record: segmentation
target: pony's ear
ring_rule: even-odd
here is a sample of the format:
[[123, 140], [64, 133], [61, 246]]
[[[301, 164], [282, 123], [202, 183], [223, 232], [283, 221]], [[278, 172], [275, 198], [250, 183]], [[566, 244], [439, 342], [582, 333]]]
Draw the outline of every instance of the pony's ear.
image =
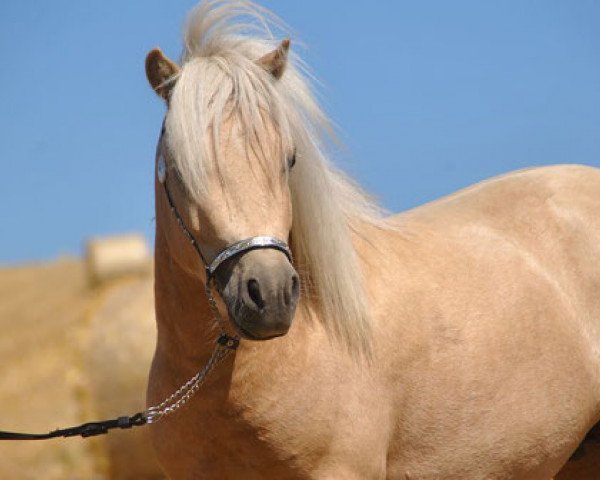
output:
[[285, 70], [290, 43], [290, 39], [284, 39], [276, 49], [257, 60], [257, 64], [259, 65], [272, 74], [274, 78], [279, 79], [281, 78]]
[[147, 78], [153, 90], [164, 99], [168, 100], [171, 90], [175, 83], [176, 78], [181, 68], [177, 64], [164, 55], [160, 48], [155, 48], [147, 54], [145, 62], [145, 67]]

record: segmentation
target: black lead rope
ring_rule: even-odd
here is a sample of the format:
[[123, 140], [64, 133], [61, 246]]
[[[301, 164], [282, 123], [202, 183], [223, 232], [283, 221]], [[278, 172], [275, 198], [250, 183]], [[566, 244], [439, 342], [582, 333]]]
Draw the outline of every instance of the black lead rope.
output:
[[23, 433], [4, 431], [0, 431], [0, 440], [43, 440], [61, 437], [69, 437], [80, 436], [84, 438], [105, 434], [114, 429], [129, 429], [133, 427], [144, 426], [147, 422], [143, 412], [139, 412], [131, 416], [124, 416], [113, 419], [102, 421], [85, 423], [81, 425], [52, 431], [48, 433], [40, 434]]
[[[136, 427], [143, 426], [151, 422], [149, 414], [150, 410], [146, 410], [135, 414], [131, 416], [123, 416], [112, 419], [101, 421], [84, 423], [80, 425], [62, 429], [58, 429], [47, 433], [28, 433], [4, 431], [0, 431], [0, 441], [5, 440], [19, 441], [20, 440], [44, 440], [62, 437], [74, 437], [79, 436], [83, 438], [106, 434], [111, 430], [116, 429], [129, 429]], [[226, 334], [221, 334], [216, 342], [221, 348], [228, 349], [235, 352], [239, 345], [239, 338], [233, 337]]]

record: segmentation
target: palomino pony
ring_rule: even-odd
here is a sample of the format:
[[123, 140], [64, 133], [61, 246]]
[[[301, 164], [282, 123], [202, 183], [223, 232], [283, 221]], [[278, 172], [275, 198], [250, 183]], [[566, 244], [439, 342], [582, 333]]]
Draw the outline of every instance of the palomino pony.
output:
[[194, 10], [187, 25], [181, 67], [157, 50], [150, 52], [145, 63], [149, 82], [168, 107], [157, 151], [156, 214], [156, 304], [158, 339], [148, 387], [148, 405], [156, 405], [186, 382], [209, 359], [218, 331], [204, 287], [209, 277], [199, 256], [208, 264], [225, 248], [247, 238], [263, 247], [242, 249], [221, 263], [214, 273], [216, 301], [230, 335], [241, 335], [239, 349], [213, 370], [202, 390], [183, 407], [150, 427], [157, 454], [167, 476], [179, 479], [549, 479], [557, 473], [600, 417], [600, 171], [582, 166], [559, 166], [522, 171], [492, 179], [420, 208], [387, 219], [355, 185], [328, 163], [324, 149], [329, 125], [312, 94], [298, 59], [288, 52], [289, 40], [274, 44], [270, 26], [278, 27], [270, 13], [244, 0], [204, 2]]

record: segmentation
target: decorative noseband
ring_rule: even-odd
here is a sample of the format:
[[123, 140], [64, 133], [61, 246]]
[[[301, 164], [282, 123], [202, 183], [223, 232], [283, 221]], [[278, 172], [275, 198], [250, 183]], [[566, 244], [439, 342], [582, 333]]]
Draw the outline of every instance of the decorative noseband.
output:
[[270, 248], [278, 250], [284, 253], [290, 262], [292, 261], [292, 254], [287, 244], [275, 237], [269, 236], [256, 236], [235, 243], [227, 247], [220, 252], [206, 268], [207, 273], [209, 277], [212, 277], [221, 264], [230, 258], [242, 253], [255, 249]]

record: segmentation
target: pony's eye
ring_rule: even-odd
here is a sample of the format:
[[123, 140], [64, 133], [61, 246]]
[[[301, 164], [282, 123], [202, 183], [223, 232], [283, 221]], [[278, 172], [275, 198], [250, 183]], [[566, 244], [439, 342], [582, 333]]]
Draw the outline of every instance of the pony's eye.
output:
[[288, 158], [287, 163], [288, 161], [288, 169], [291, 170], [294, 166], [296, 162], [296, 152], [294, 151]]

